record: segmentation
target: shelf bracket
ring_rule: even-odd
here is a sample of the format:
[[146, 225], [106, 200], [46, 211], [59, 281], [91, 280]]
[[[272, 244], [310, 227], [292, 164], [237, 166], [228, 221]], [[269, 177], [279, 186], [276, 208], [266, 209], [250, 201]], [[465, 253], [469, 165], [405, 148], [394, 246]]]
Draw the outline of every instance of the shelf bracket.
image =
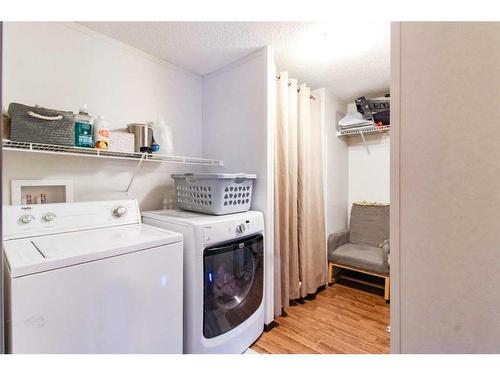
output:
[[144, 160], [146, 159], [147, 155], [145, 153], [141, 155], [141, 159], [139, 161], [138, 165], [137, 165], [135, 170], [128, 185], [126, 189], [126, 193], [129, 194], [131, 186], [132, 186], [134, 180], [139, 172], [139, 171]]
[[363, 141], [363, 143], [368, 154], [370, 154], [369, 146], [368, 145], [364, 136], [363, 132], [360, 132], [361, 137]]

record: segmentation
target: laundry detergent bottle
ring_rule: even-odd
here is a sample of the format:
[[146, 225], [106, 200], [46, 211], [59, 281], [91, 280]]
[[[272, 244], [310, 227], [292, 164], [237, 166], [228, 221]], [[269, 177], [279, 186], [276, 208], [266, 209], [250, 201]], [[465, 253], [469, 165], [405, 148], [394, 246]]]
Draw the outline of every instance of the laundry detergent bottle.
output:
[[75, 146], [80, 147], [94, 148], [93, 133], [93, 127], [94, 121], [93, 117], [88, 114], [87, 108], [87, 104], [86, 104], [80, 108], [79, 113], [75, 117]]

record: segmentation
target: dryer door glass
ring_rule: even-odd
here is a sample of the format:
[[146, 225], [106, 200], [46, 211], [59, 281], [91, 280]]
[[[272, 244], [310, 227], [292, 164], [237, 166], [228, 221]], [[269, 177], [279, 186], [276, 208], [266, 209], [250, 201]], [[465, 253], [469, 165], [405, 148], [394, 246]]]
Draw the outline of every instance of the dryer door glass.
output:
[[263, 236], [259, 234], [250, 238], [237, 240], [226, 245], [208, 248], [204, 249], [204, 308], [203, 333], [206, 338], [212, 338], [220, 335], [239, 325], [252, 315], [260, 306], [263, 296]]

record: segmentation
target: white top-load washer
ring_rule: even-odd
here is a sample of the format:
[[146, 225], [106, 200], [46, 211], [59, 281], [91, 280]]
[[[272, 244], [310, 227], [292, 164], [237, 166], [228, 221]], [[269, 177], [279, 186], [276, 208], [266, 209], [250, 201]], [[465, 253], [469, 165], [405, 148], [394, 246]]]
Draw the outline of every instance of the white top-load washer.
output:
[[159, 211], [143, 212], [143, 222], [152, 225], [182, 233], [184, 238], [184, 353], [242, 353], [262, 334], [264, 325], [264, 240], [263, 236], [264, 226], [262, 213], [254, 211], [219, 216], [215, 216], [178, 210], [165, 210]]
[[183, 259], [181, 234], [142, 224], [139, 208], [135, 200], [47, 204], [25, 206], [4, 206], [3, 211], [4, 255], [5, 259], [6, 325], [7, 351], [11, 353], [182, 353], [182, 269]]

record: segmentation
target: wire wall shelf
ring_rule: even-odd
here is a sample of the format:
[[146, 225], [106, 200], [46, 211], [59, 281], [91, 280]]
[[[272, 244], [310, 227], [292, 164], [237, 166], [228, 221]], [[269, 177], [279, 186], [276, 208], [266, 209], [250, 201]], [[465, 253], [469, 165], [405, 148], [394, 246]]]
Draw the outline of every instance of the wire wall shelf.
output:
[[388, 132], [390, 129], [390, 125], [387, 125], [379, 126], [372, 125], [370, 126], [356, 128], [344, 129], [339, 129], [337, 133], [338, 136], [348, 136], [353, 135], [368, 134], [372, 134]]
[[153, 162], [165, 162], [219, 167], [224, 165], [222, 160], [210, 159], [191, 157], [162, 155], [160, 154], [152, 154], [136, 152], [121, 152], [88, 148], [47, 144], [30, 143], [26, 142], [19, 142], [3, 139], [3, 151], [10, 151], [29, 152], [38, 153], [76, 156], [93, 157], [107, 159], [112, 159], [131, 160]]
[[206, 166], [212, 166], [219, 167], [223, 166], [223, 161], [214, 159], [197, 158], [193, 157], [175, 156], [134, 152], [121, 152], [71, 146], [32, 143], [26, 142], [19, 142], [3, 139], [2, 141], [3, 147], [3, 151], [10, 151], [32, 153], [47, 154], [69, 156], [79, 156], [99, 158], [105, 159], [132, 160], [138, 163], [125, 190], [128, 195], [133, 183], [139, 172], [143, 162], [173, 163]]
[[372, 134], [376, 134], [389, 132], [390, 128], [390, 125], [384, 125], [380, 126], [372, 125], [367, 126], [359, 127], [358, 128], [340, 129], [336, 132], [338, 137], [345, 136], [349, 136], [360, 135], [362, 139], [365, 148], [368, 154], [370, 154], [370, 150], [367, 141], [366, 143], [365, 135]]

